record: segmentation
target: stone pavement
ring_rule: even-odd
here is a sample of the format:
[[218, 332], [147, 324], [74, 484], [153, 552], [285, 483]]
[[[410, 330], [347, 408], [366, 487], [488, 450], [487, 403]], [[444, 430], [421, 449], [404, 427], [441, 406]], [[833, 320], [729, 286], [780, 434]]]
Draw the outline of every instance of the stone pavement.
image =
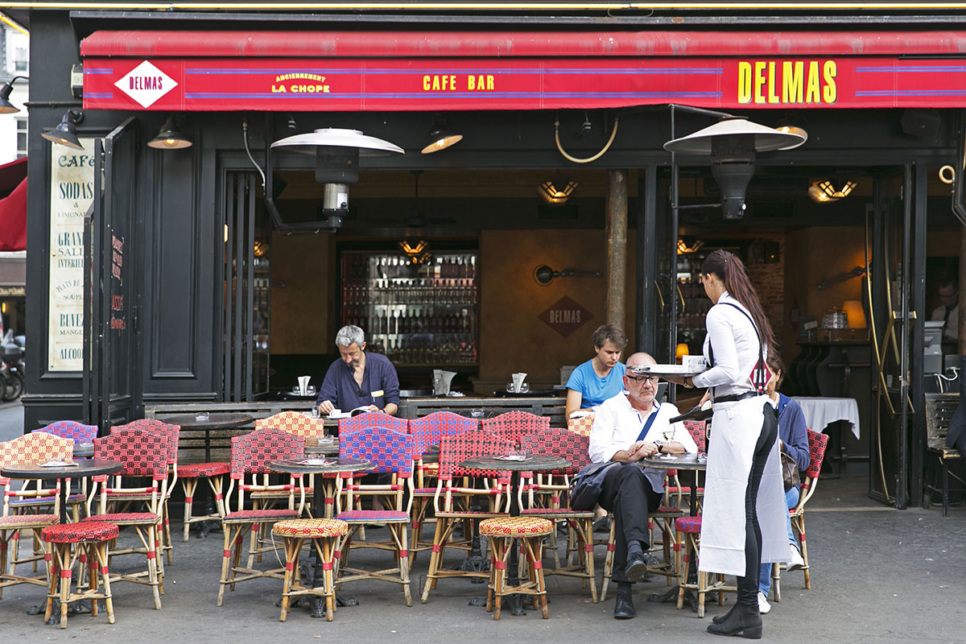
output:
[[[107, 625], [105, 616], [71, 615], [66, 631], [42, 624], [42, 616], [27, 615], [28, 609], [44, 599], [40, 586], [5, 588], [0, 603], [0, 642], [96, 641], [101, 642], [311, 641], [322, 640], [347, 641], [450, 642], [536, 641], [573, 642], [671, 642], [718, 641], [704, 632], [711, 616], [725, 612], [735, 599], [728, 593], [724, 609], [712, 604], [703, 620], [687, 609], [678, 611], [673, 603], [647, 604], [646, 596], [666, 589], [663, 577], [635, 586], [636, 620], [619, 621], [612, 619], [614, 588], [604, 603], [594, 605], [577, 580], [554, 578], [549, 581], [550, 620], [542, 620], [537, 610], [516, 618], [506, 612], [499, 623], [483, 610], [467, 605], [470, 599], [485, 595], [485, 587], [462, 580], [441, 580], [426, 605], [418, 602], [428, 557], [422, 552], [412, 572], [415, 605], [407, 609], [397, 585], [366, 583], [346, 585], [345, 592], [358, 598], [360, 605], [338, 609], [334, 623], [310, 618], [305, 609], [294, 608], [285, 623], [278, 622], [281, 581], [263, 579], [239, 584], [221, 608], [215, 607], [222, 545], [220, 532], [201, 539], [193, 533], [187, 544], [175, 537], [175, 563], [167, 568], [163, 611], [153, 611], [149, 588], [128, 583], [114, 584], [116, 625]], [[896, 511], [866, 498], [868, 483], [862, 464], [850, 463], [850, 477], [821, 481], [807, 514], [807, 531], [812, 570], [812, 590], [805, 591], [801, 572], [783, 574], [782, 599], [764, 619], [765, 640], [821, 642], [966, 642], [963, 598], [966, 588], [966, 509], [954, 508], [945, 520], [938, 508]], [[595, 552], [601, 570], [604, 549]], [[454, 564], [460, 557], [455, 551], [449, 561]], [[174, 520], [174, 535], [181, 533]]]

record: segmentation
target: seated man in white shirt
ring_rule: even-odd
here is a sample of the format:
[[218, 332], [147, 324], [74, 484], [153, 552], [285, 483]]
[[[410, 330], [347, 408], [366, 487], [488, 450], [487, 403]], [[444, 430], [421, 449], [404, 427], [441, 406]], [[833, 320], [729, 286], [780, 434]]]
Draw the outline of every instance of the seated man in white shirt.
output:
[[614, 514], [615, 532], [614, 570], [612, 577], [618, 588], [614, 616], [618, 619], [629, 619], [636, 615], [631, 592], [632, 584], [643, 576], [646, 568], [644, 553], [649, 546], [648, 513], [658, 509], [663, 495], [665, 470], [641, 467], [640, 461], [661, 452], [674, 454], [697, 453], [697, 447], [683, 423], [669, 424], [668, 419], [680, 414], [671, 403], [658, 404], [655, 400], [658, 378], [635, 373], [633, 368], [656, 363], [647, 353], [636, 353], [628, 358], [623, 379], [625, 391], [605, 401], [598, 409], [590, 435], [589, 456], [593, 462], [615, 462], [621, 465], [607, 469], [598, 503]]

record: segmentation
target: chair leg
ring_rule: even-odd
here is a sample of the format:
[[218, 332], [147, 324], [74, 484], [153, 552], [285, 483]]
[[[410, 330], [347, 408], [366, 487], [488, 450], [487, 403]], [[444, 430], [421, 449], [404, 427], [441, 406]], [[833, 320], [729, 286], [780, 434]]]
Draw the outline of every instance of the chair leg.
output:
[[[108, 569], [108, 548], [106, 542], [92, 544], [89, 557], [93, 560], [95, 557], [101, 573], [101, 580], [104, 586], [105, 604], [107, 612], [108, 623], [115, 624], [115, 618], [112, 594]], [[96, 599], [91, 602], [96, 608]]]
[[286, 559], [286, 563], [283, 584], [281, 606], [280, 621], [285, 622], [289, 611], [291, 598], [289, 594], [291, 590], [295, 567], [298, 565], [298, 556], [301, 549], [301, 539], [294, 537], [283, 537], [283, 545]]
[[616, 522], [611, 516], [609, 538], [607, 544], [607, 548], [604, 563], [604, 567], [602, 579], [602, 584], [600, 596], [600, 601], [605, 601], [607, 595], [608, 587], [613, 570], [613, 564], [614, 554], [616, 547]]
[[198, 479], [194, 478], [188, 479], [182, 477], [181, 481], [184, 494], [183, 540], [185, 542], [189, 541], [190, 528], [192, 521], [193, 499], [198, 483]]
[[426, 603], [431, 589], [435, 588], [437, 575], [442, 562], [442, 554], [443, 550], [442, 541], [446, 527], [451, 520], [443, 518], [437, 518], [432, 549], [430, 559], [426, 580], [421, 598], [421, 603]]
[[771, 573], [772, 578], [773, 598], [775, 602], [781, 602], [781, 588], [780, 590], [781, 578], [780, 574], [781, 566], [777, 563], [773, 563]]

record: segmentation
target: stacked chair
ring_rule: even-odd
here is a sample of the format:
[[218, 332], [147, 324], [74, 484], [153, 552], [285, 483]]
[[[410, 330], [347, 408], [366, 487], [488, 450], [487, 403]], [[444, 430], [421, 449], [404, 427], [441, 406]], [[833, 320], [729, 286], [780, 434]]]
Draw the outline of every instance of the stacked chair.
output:
[[[162, 609], [161, 598], [163, 591], [163, 547], [162, 526], [164, 501], [168, 493], [169, 437], [163, 433], [135, 428], [116, 431], [110, 435], [94, 440], [94, 458], [118, 461], [123, 464], [121, 472], [112, 476], [103, 475], [94, 477], [95, 486], [88, 502], [88, 516], [78, 526], [90, 522], [134, 527], [142, 546], [119, 549], [112, 543], [110, 550], [111, 559], [123, 555], [145, 555], [146, 569], [133, 573], [114, 573], [109, 575], [109, 582], [128, 581], [151, 586], [156, 610]], [[138, 499], [147, 506], [144, 511], [111, 511], [119, 499]], [[133, 485], [130, 479], [147, 478], [151, 481], [146, 485]], [[97, 499], [97, 512], [92, 506]]]
[[467, 431], [478, 430], [479, 424], [477, 420], [446, 411], [438, 411], [421, 418], [410, 420], [409, 425], [414, 445], [415, 474], [416, 478], [411, 516], [412, 534], [410, 552], [410, 566], [418, 552], [432, 548], [432, 542], [424, 542], [421, 537], [429, 508], [436, 493], [436, 482], [439, 472], [438, 451], [433, 463], [428, 462], [427, 451], [433, 448], [438, 449], [444, 436], [452, 436]]
[[[350, 473], [348, 479], [339, 479], [339, 487], [346, 490], [346, 508], [339, 511], [335, 519], [348, 524], [348, 533], [343, 540], [339, 574], [337, 584], [361, 580], [379, 580], [401, 584], [407, 607], [412, 605], [409, 574], [408, 534], [412, 497], [413, 441], [411, 436], [385, 427], [371, 427], [340, 435], [339, 457], [369, 460], [374, 465], [369, 474], [387, 474], [391, 476], [389, 483], [368, 483], [356, 478], [359, 473]], [[392, 551], [396, 562], [396, 567], [376, 571], [350, 566], [349, 556], [354, 536], [365, 525], [378, 525], [389, 529], [390, 541], [375, 543], [367, 540], [363, 547]], [[356, 509], [356, 503], [367, 497], [381, 499], [383, 510]], [[341, 503], [343, 496], [337, 493], [337, 503]]]
[[[226, 586], [233, 590], [236, 583], [253, 579], [267, 577], [284, 580], [284, 569], [261, 570], [255, 569], [255, 561], [261, 551], [258, 539], [261, 526], [274, 524], [278, 521], [299, 518], [299, 512], [295, 509], [294, 496], [296, 477], [290, 477], [288, 483], [275, 485], [270, 482], [268, 465], [274, 461], [286, 459], [303, 459], [305, 439], [273, 428], [264, 428], [245, 435], [231, 437], [230, 485], [225, 506], [226, 513], [223, 519], [224, 544], [217, 605], [222, 606]], [[264, 491], [285, 491], [288, 500], [286, 508], [246, 509], [246, 495]], [[250, 534], [247, 566], [240, 565], [244, 543]], [[235, 508], [231, 509], [231, 501], [234, 492]]]
[[[436, 587], [438, 580], [457, 577], [489, 579], [489, 574], [480, 570], [448, 569], [443, 567], [446, 546], [451, 540], [454, 529], [460, 523], [506, 516], [509, 508], [510, 476], [506, 471], [470, 470], [460, 467], [460, 463], [471, 458], [484, 455], [507, 456], [514, 444], [490, 432], [470, 430], [456, 435], [442, 437], [440, 446], [438, 483], [434, 502], [436, 525], [431, 557], [421, 600], [424, 604], [428, 599], [430, 590]], [[485, 509], [473, 509], [469, 504], [474, 499], [485, 502]], [[456, 499], [461, 499], [467, 509], [458, 509]]]
[[[98, 435], [99, 431], [97, 426], [84, 424], [76, 421], [66, 420], [52, 423], [44, 427], [34, 430], [34, 432], [50, 434], [73, 441], [74, 445], [91, 444]], [[78, 522], [80, 518], [80, 512], [85, 508], [88, 495], [85, 480], [76, 494], [68, 494], [67, 504], [71, 511], [74, 522]]]

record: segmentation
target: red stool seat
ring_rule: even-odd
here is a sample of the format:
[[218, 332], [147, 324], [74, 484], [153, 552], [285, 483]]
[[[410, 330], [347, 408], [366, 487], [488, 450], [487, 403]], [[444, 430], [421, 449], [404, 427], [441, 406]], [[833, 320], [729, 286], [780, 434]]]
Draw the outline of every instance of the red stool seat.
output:
[[348, 530], [348, 526], [344, 521], [332, 519], [297, 519], [281, 521], [273, 525], [273, 533], [278, 536], [303, 538], [305, 539], [327, 537], [344, 536]]
[[178, 478], [190, 478], [207, 477], [223, 475], [230, 473], [230, 467], [228, 463], [220, 462], [212, 462], [208, 463], [204, 463], [181, 465], [178, 466]]
[[43, 529], [41, 538], [48, 543], [78, 543], [88, 541], [106, 541], [116, 538], [120, 532], [117, 525], [101, 521], [91, 521], [85, 520], [79, 523], [53, 525]]

